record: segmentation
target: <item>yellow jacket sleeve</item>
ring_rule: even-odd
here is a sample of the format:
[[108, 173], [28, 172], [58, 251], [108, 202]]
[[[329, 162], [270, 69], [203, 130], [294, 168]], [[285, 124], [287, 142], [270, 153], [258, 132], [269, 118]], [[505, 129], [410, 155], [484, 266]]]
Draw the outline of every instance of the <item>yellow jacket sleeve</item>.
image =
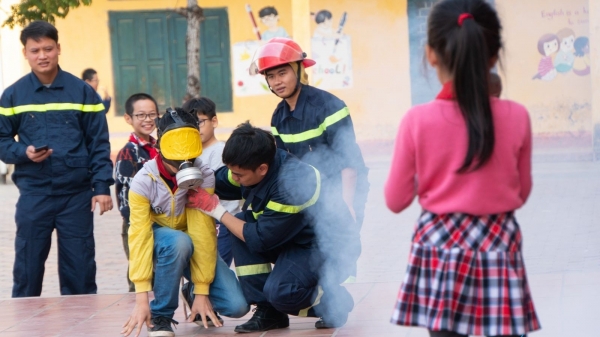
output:
[[152, 281], [153, 259], [153, 248], [154, 244], [153, 240], [152, 222], [150, 214], [151, 209], [150, 202], [147, 198], [130, 190], [129, 193], [130, 219], [130, 227], [128, 233], [128, 240], [130, 253], [129, 264], [129, 278], [135, 285], [136, 293], [152, 291], [151, 279]]
[[193, 208], [186, 208], [187, 226], [188, 234], [192, 240], [194, 247], [193, 254], [190, 261], [192, 282], [194, 283], [194, 294], [209, 295], [209, 285], [213, 282], [215, 273], [217, 253], [217, 237], [214, 219], [198, 210]]

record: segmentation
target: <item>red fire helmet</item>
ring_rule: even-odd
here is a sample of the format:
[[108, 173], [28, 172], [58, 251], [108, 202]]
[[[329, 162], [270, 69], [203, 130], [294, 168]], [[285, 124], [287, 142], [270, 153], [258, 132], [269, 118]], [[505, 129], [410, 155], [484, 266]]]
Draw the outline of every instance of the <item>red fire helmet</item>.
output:
[[314, 60], [306, 58], [306, 53], [304, 53], [298, 44], [289, 38], [276, 37], [269, 40], [266, 44], [262, 46], [256, 51], [250, 70], [250, 74], [254, 75], [258, 73], [263, 74], [265, 70], [293, 62], [302, 61], [305, 68], [312, 66], [317, 63]]

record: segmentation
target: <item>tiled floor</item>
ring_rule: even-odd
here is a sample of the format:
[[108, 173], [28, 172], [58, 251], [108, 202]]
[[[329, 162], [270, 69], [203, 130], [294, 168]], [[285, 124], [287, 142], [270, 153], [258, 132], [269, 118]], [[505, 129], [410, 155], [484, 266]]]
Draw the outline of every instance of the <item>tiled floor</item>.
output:
[[[543, 328], [531, 336], [548, 337], [570, 336], [585, 337], [599, 337], [600, 329], [595, 327], [600, 316], [597, 306], [600, 301], [600, 188], [600, 164], [589, 162], [558, 163], [545, 161], [534, 163], [534, 190], [526, 206], [516, 213], [524, 235], [524, 254], [534, 300]], [[125, 293], [127, 286], [125, 279], [126, 263], [121, 244], [121, 219], [116, 210], [97, 217], [95, 226], [98, 295], [59, 297], [55, 244], [47, 262], [42, 298], [10, 299], [14, 253], [14, 207], [18, 194], [13, 184], [0, 185], [0, 219], [0, 330], [0, 337], [27, 336], [117, 336], [134, 306], [134, 295]], [[367, 217], [362, 231], [363, 253], [359, 261], [359, 275], [356, 283], [347, 285], [355, 300], [356, 305], [347, 325], [340, 329], [314, 330], [315, 318], [291, 318], [289, 328], [244, 336], [397, 336], [424, 337], [428, 335], [424, 329], [399, 327], [388, 323], [398, 289], [403, 276], [414, 222], [420, 210], [417, 203], [399, 215], [394, 215], [387, 210], [383, 201], [382, 188], [388, 169], [388, 149], [377, 148], [377, 152], [365, 149], [372, 185], [367, 212]], [[174, 318], [180, 322], [176, 330], [177, 336], [233, 336], [233, 327], [250, 317], [235, 320], [225, 318], [225, 327], [206, 330], [192, 323], [183, 323], [183, 311], [179, 308]]]

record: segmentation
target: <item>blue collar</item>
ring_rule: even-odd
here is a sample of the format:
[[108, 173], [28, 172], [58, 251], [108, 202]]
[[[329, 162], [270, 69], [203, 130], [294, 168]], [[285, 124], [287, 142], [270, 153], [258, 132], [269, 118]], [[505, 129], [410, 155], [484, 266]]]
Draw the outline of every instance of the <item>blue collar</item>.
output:
[[[59, 65], [58, 67], [58, 71], [56, 76], [54, 80], [51, 84], [49, 88], [51, 89], [60, 88], [64, 88], [65, 84], [64, 71], [63, 72]], [[35, 91], [39, 90], [45, 87], [45, 85], [40, 82], [40, 81], [33, 71], [31, 71], [29, 75], [30, 80], [33, 86]]]
[[298, 97], [294, 111], [290, 111], [289, 106], [285, 100], [283, 102], [284, 116], [289, 116], [293, 117], [298, 120], [303, 120], [304, 110], [309, 93], [310, 89], [309, 90], [310, 86], [301, 84], [300, 88], [300, 92]]

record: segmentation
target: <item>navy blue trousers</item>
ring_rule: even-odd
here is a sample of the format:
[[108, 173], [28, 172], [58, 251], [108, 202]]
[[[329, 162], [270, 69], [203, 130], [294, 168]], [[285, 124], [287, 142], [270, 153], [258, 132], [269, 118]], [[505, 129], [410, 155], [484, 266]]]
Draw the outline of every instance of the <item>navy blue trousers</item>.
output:
[[53, 196], [43, 196], [21, 195], [17, 203], [15, 219], [17, 228], [15, 243], [15, 261], [13, 271], [13, 286], [12, 297], [19, 297], [40, 296], [42, 289], [43, 278], [45, 270], [44, 265], [50, 250], [52, 233], [55, 228], [57, 232], [58, 256], [58, 270], [61, 295], [90, 294], [95, 294], [97, 290], [95, 279], [96, 272], [93, 215], [91, 208], [92, 190], [74, 194]]
[[[265, 253], [254, 253], [250, 251], [244, 242], [232, 235], [233, 253], [236, 265], [236, 272], [246, 299], [249, 304], [268, 305], [284, 313], [292, 315], [314, 317], [319, 317], [329, 314], [337, 315], [340, 311], [347, 313], [351, 311], [354, 304], [351, 296], [346, 289], [334, 281], [328, 282], [320, 277], [320, 269], [323, 264], [320, 254], [316, 248], [307, 248], [292, 244], [286, 245]], [[273, 262], [274, 267], [270, 269]]]

